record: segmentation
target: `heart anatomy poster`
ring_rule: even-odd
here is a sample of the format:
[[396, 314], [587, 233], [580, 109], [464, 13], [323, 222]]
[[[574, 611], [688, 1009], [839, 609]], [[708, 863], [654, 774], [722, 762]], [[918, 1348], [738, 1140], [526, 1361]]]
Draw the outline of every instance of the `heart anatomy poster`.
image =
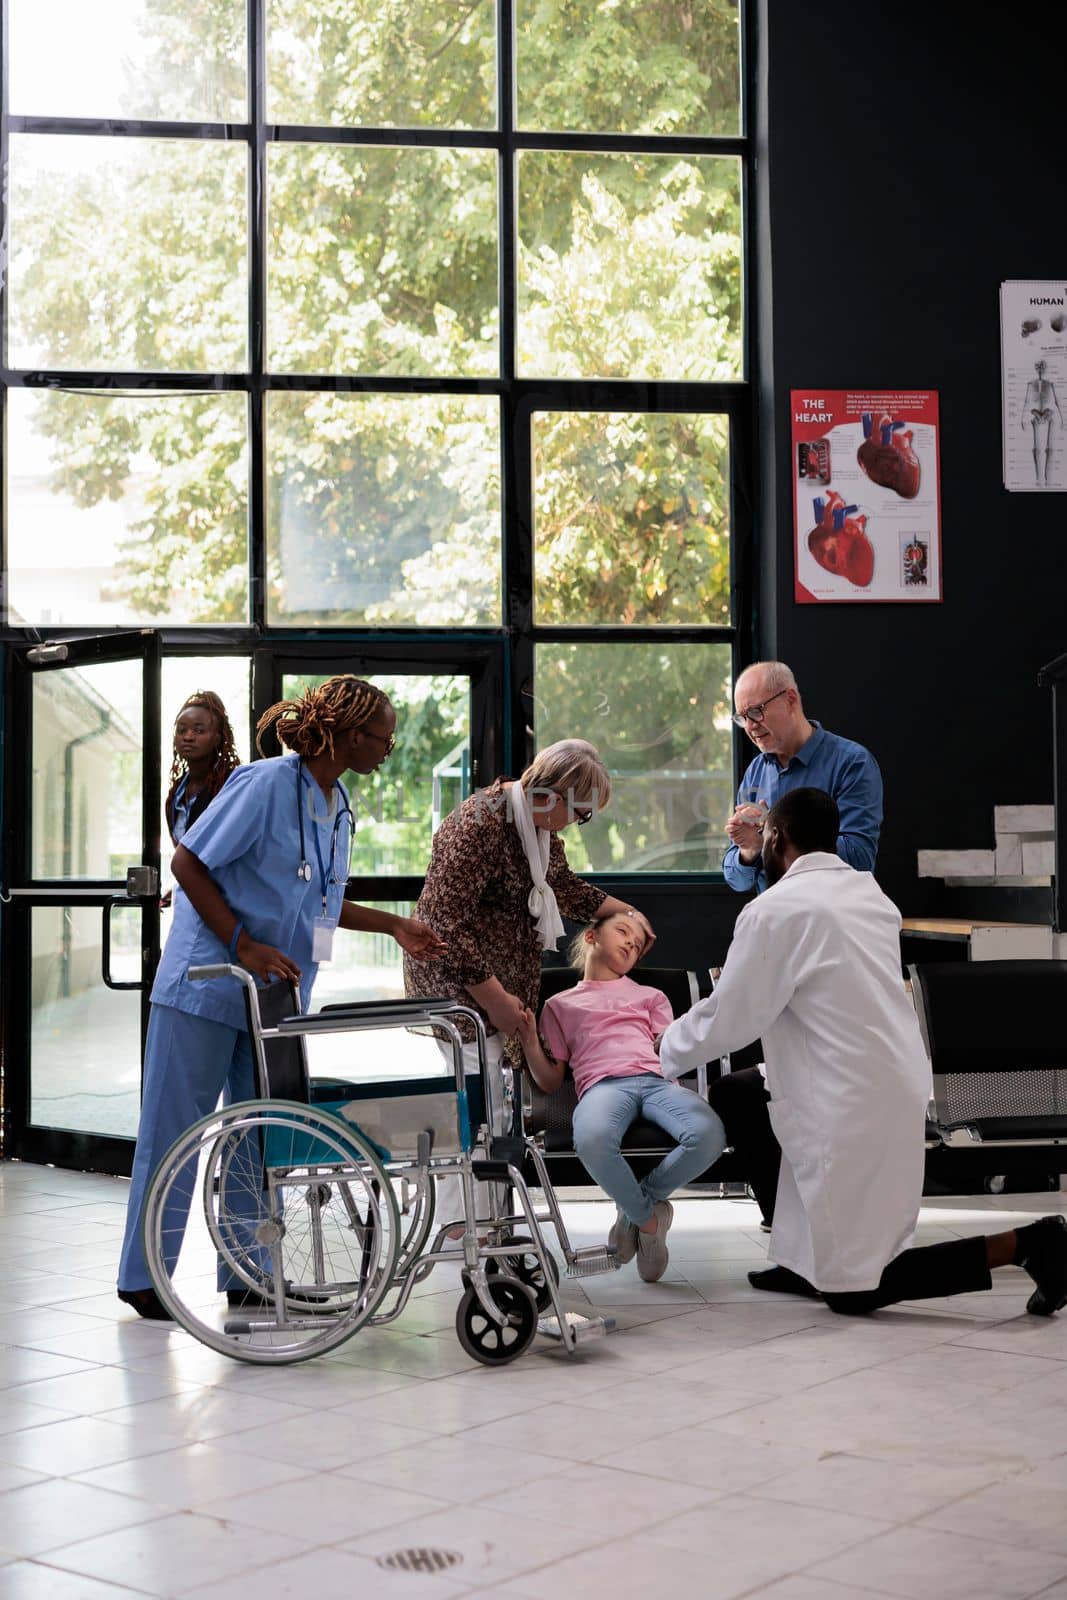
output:
[[1067, 280], [1038, 281], [1012, 280], [1001, 284], [1003, 482], [1008, 491], [1041, 492], [1067, 491], [1067, 463], [1065, 459], [1061, 403], [1067, 406]]
[[791, 467], [793, 478], [795, 545], [795, 598], [799, 603], [924, 602], [941, 600], [938, 394], [932, 391], [849, 391], [809, 389], [791, 392]]

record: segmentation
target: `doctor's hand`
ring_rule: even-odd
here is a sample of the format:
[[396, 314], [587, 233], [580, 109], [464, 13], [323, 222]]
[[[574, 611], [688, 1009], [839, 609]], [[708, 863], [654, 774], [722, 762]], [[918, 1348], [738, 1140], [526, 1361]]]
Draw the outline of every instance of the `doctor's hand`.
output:
[[417, 960], [426, 960], [435, 958], [445, 953], [447, 945], [426, 923], [414, 918], [397, 917], [395, 927], [391, 930], [396, 941], [405, 951]]
[[299, 982], [301, 975], [299, 967], [284, 953], [268, 945], [255, 941], [242, 930], [238, 940], [236, 953], [238, 962], [257, 977], [267, 981], [275, 978], [285, 981]]

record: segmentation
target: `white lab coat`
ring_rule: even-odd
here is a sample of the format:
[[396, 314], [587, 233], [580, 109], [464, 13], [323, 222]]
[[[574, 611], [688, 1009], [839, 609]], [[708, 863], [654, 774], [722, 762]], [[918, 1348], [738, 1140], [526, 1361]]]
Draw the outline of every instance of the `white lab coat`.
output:
[[783, 1152], [769, 1256], [827, 1293], [874, 1290], [886, 1265], [911, 1243], [920, 1205], [924, 1162], [924, 1120], [931, 1093], [931, 1074], [914, 1011], [900, 977], [899, 913], [868, 873], [856, 871], [833, 854], [813, 853], [798, 858], [780, 881], [742, 911], [716, 992], [667, 1028], [659, 1051], [665, 1076], [674, 1077], [762, 1037], [772, 1125]]

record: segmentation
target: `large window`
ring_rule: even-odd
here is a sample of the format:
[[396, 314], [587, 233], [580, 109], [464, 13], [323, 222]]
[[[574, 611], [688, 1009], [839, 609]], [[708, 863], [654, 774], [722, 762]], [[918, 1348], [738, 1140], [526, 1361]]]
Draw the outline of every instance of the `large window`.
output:
[[[597, 741], [616, 781], [614, 806], [571, 847], [579, 866], [650, 873], [716, 871], [733, 778], [729, 691], [753, 610], [747, 575], [753, 470], [744, 212], [747, 190], [740, 0], [141, 0], [107, 0], [107, 27], [89, 0], [5, 0], [3, 164], [8, 257], [2, 299], [4, 637], [14, 640], [80, 630], [156, 626], [211, 679], [210, 659], [328, 633], [341, 657], [372, 664], [383, 639], [425, 668], [412, 716], [430, 765], [404, 774], [408, 798], [438, 814], [444, 770], [485, 781], [470, 747], [476, 730], [447, 660], [456, 643], [496, 655], [493, 751], [498, 770], [516, 773], [534, 745], [572, 734]], [[428, 841], [384, 804], [368, 828], [382, 875], [419, 873]]]

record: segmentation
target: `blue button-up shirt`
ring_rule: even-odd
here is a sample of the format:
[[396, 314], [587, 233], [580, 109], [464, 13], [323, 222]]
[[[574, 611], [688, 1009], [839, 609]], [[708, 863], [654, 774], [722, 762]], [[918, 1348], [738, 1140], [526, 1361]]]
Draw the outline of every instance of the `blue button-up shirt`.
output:
[[[764, 803], [769, 809], [781, 795], [799, 787], [814, 787], [829, 793], [838, 805], [841, 820], [836, 854], [859, 871], [873, 871], [883, 815], [883, 787], [879, 767], [869, 752], [859, 744], [835, 735], [813, 722], [815, 732], [783, 768], [774, 754], [758, 754], [747, 768], [738, 791], [737, 803]], [[730, 845], [723, 858], [723, 872], [730, 886], [741, 893], [755, 888], [761, 893], [767, 886], [761, 859], [749, 865], [741, 861], [737, 845]]]

